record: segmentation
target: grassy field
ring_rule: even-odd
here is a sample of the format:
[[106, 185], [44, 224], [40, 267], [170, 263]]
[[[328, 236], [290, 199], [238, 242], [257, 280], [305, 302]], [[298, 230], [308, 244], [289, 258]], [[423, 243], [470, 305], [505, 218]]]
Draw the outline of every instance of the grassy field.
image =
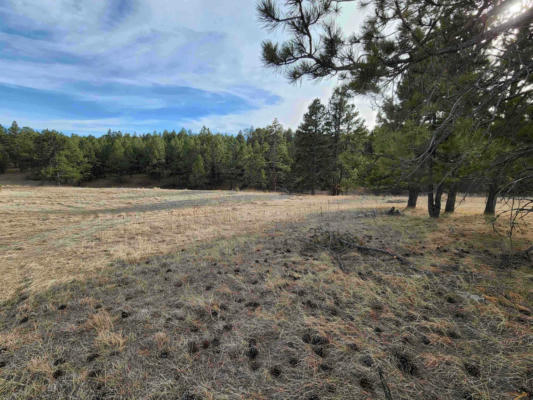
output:
[[0, 399], [385, 399], [386, 385], [395, 399], [528, 399], [533, 394], [532, 263], [517, 251], [533, 242], [532, 226], [517, 233], [514, 243], [517, 254], [509, 260], [504, 220], [493, 226], [482, 216], [483, 198], [462, 199], [456, 213], [434, 221], [427, 218], [422, 198], [419, 209], [391, 217], [384, 212], [393, 206], [403, 208], [405, 199], [399, 197], [353, 196], [304, 196], [251, 192], [36, 187], [7, 184], [0, 191], [0, 277]]

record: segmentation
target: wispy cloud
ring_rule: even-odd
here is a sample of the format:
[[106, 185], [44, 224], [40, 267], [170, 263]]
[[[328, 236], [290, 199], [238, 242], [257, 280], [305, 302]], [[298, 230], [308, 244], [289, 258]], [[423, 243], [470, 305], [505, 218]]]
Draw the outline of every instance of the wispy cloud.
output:
[[[94, 133], [101, 127], [125, 130], [149, 131], [156, 129], [189, 127], [193, 129], [205, 124], [215, 130], [233, 132], [246, 127], [266, 124], [276, 117], [289, 126], [296, 126], [306, 105], [314, 97], [326, 98], [335, 84], [331, 81], [290, 86], [277, 74], [264, 68], [260, 61], [260, 42], [265, 36], [256, 19], [254, 1], [230, 0], [223, 1], [205, 0], [190, 1], [148, 0], [5, 0], [0, 3], [0, 108], [0, 123], [8, 124], [15, 118], [22, 124], [38, 128], [55, 127], [69, 132]], [[366, 106], [361, 111], [367, 119], [373, 119], [373, 112]]]

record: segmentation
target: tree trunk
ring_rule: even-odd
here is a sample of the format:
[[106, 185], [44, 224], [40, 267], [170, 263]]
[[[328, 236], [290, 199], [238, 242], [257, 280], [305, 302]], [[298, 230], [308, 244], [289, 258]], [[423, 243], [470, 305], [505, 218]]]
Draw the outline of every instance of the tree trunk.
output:
[[435, 218], [439, 218], [441, 210], [441, 198], [443, 193], [443, 189], [441, 184], [436, 185], [436, 191], [433, 184], [430, 184], [428, 188], [428, 212], [430, 217]]
[[334, 146], [333, 151], [333, 161], [332, 192], [333, 196], [338, 196], [340, 193], [341, 171], [339, 167], [339, 155], [340, 151], [339, 151], [340, 125], [338, 119], [335, 119], [334, 138], [333, 136], [334, 141], [333, 146]]
[[407, 190], [409, 190], [409, 196], [407, 206], [407, 208], [416, 208], [418, 198], [419, 194], [419, 190], [420, 189], [411, 187]]
[[330, 192], [332, 196], [336, 196], [340, 195], [341, 191], [340, 190], [340, 186], [339, 184], [335, 184], [331, 187], [331, 191]]
[[311, 194], [315, 196], [316, 177], [317, 172], [316, 169], [317, 168], [316, 157], [315, 151], [313, 151], [312, 160], [312, 167], [311, 174], [312, 172], [311, 179]]
[[455, 207], [457, 192], [457, 185], [453, 184], [455, 185], [452, 185], [448, 192], [448, 195], [445, 207], [445, 212], [448, 213], [452, 213], [455, 211]]
[[485, 215], [494, 215], [495, 213], [496, 204], [498, 195], [497, 187], [494, 183], [489, 186], [489, 190], [487, 195], [486, 206], [484, 212]]

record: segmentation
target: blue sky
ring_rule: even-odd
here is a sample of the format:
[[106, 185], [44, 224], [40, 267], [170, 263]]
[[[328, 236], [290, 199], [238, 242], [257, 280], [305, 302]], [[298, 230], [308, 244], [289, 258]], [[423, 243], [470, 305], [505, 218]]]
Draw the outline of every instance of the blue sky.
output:
[[[69, 133], [100, 134], [110, 129], [134, 132], [184, 128], [196, 130], [205, 125], [218, 132], [234, 133], [251, 126], [264, 126], [277, 117], [284, 126], [296, 127], [309, 103], [316, 97], [327, 99], [336, 81], [307, 82], [290, 86], [280, 74], [264, 68], [260, 60], [260, 42], [272, 35], [262, 30], [255, 14], [255, 0], [0, 0], [0, 124], [9, 125], [14, 119], [21, 125], [38, 129], [53, 128]], [[369, 99], [362, 98], [355, 101], [362, 115], [372, 126], [375, 114]], [[360, 11], [354, 8], [345, 8], [342, 21], [361, 21]]]

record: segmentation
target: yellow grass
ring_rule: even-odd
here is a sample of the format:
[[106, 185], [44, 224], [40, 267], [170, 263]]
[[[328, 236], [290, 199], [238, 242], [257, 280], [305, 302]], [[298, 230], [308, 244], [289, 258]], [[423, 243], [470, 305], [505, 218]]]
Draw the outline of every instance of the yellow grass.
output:
[[99, 332], [111, 330], [113, 327], [113, 322], [111, 317], [109, 313], [104, 310], [90, 316], [89, 317], [86, 324], [88, 328], [91, 328]]
[[[153, 255], [169, 253], [199, 242], [245, 234], [259, 233], [285, 222], [302, 220], [310, 215], [345, 210], [380, 209], [394, 207], [403, 208], [404, 204], [392, 204], [385, 201], [400, 198], [359, 195], [333, 197], [325, 195], [309, 196], [292, 196], [258, 192], [202, 191], [147, 189], [105, 189], [58, 187], [39, 187], [8, 185], [0, 189], [0, 273], [2, 286], [0, 301], [9, 298], [19, 289], [40, 290], [55, 284], [91, 275], [115, 260], [138, 261]], [[461, 216], [470, 216], [467, 234], [490, 229], [483, 218], [471, 216], [480, 214], [483, 209], [483, 198], [468, 198], [460, 203], [453, 221], [462, 222]], [[425, 216], [426, 210], [422, 197], [415, 215]]]
[[43, 356], [39, 356], [41, 357], [32, 358], [28, 364], [27, 368], [31, 373], [36, 374], [41, 374], [47, 377], [51, 378], [53, 371], [50, 361], [47, 357]]

